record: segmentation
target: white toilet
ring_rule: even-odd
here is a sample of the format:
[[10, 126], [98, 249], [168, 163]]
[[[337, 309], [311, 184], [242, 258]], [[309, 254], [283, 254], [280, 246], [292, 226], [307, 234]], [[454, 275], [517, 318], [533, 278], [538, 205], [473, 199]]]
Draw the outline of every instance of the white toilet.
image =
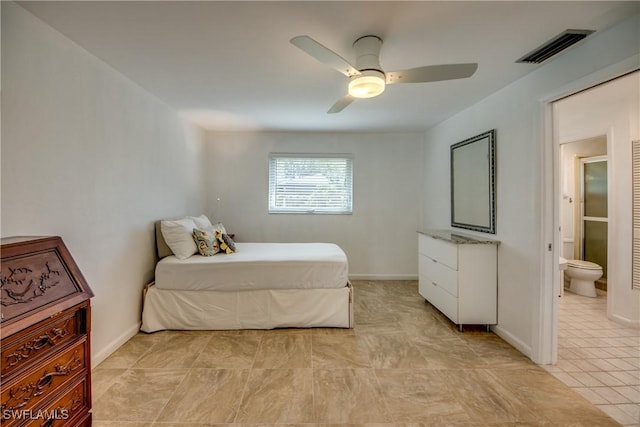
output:
[[567, 267], [564, 273], [570, 281], [569, 290], [574, 293], [589, 297], [596, 297], [595, 281], [602, 277], [603, 273], [602, 267], [595, 263], [581, 260], [567, 260]]

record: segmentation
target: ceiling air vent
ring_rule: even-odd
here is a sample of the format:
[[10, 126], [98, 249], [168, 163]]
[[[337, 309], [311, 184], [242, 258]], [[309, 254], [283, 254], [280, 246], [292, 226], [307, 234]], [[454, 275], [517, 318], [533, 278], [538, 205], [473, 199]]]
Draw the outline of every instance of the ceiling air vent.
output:
[[535, 49], [516, 61], [519, 63], [530, 63], [539, 64], [556, 55], [585, 38], [595, 31], [589, 30], [566, 30], [543, 45]]

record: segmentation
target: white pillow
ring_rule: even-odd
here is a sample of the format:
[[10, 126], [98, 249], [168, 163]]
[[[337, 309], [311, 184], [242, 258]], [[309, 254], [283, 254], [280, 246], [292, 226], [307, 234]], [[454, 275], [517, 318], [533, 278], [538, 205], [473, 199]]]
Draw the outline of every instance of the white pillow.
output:
[[192, 220], [194, 223], [196, 227], [194, 228], [202, 229], [200, 230], [211, 228], [213, 227], [211, 222], [207, 216], [203, 214], [198, 217], [189, 216], [187, 218]]
[[214, 225], [212, 225], [212, 227], [214, 230], [214, 232], [219, 232], [222, 234], [227, 234], [227, 232], [224, 226], [221, 222], [219, 222]]
[[161, 231], [166, 243], [177, 258], [182, 260], [188, 258], [197, 252], [198, 250], [192, 235], [194, 228], [197, 228], [194, 222], [191, 218], [187, 217], [177, 220], [165, 220], [161, 221]]

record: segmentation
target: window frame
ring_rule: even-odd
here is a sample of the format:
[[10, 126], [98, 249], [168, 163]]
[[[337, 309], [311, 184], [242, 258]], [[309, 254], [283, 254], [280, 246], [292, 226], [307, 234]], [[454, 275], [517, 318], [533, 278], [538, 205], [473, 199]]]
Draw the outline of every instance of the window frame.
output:
[[[268, 214], [321, 215], [352, 215], [353, 211], [353, 184], [354, 158], [353, 154], [341, 153], [269, 153], [268, 178]], [[346, 185], [348, 194], [340, 193], [348, 200], [341, 206], [334, 209], [318, 208], [298, 208], [300, 207], [288, 208], [276, 207], [275, 202], [276, 193], [274, 188], [278, 186], [278, 182], [271, 182], [275, 174], [272, 170], [274, 161], [287, 158], [306, 160], [336, 159], [346, 161], [346, 171], [349, 176], [345, 177], [347, 181]]]

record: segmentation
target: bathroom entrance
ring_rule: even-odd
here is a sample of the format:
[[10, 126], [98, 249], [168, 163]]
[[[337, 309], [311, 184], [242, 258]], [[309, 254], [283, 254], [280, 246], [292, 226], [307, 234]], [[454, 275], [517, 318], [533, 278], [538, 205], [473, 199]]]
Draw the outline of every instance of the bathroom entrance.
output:
[[[637, 385], [637, 363], [638, 345], [640, 334], [640, 293], [632, 287], [632, 262], [630, 249], [633, 243], [632, 207], [633, 201], [632, 141], [640, 138], [640, 71], [634, 71], [614, 79], [554, 101], [548, 111], [552, 130], [545, 164], [553, 170], [553, 178], [546, 188], [552, 195], [549, 200], [554, 212], [544, 215], [551, 227], [546, 228], [554, 243], [547, 246], [549, 252], [546, 287], [551, 315], [543, 318], [550, 322], [549, 334], [542, 341], [550, 351], [544, 363], [554, 363], [548, 370], [560, 380], [623, 424], [637, 424], [640, 395], [625, 395], [626, 390]], [[574, 283], [565, 289], [563, 276]]]
[[567, 288], [580, 295], [593, 297], [597, 296], [596, 287], [606, 292], [606, 282], [604, 272], [607, 268], [608, 220], [608, 192], [607, 135], [599, 135], [578, 140], [562, 141], [560, 148], [560, 160], [559, 165], [561, 181], [560, 222], [560, 240], [562, 244], [561, 257], [567, 260], [567, 267], [564, 271], [564, 279], [560, 286], [562, 295], [562, 288]]

